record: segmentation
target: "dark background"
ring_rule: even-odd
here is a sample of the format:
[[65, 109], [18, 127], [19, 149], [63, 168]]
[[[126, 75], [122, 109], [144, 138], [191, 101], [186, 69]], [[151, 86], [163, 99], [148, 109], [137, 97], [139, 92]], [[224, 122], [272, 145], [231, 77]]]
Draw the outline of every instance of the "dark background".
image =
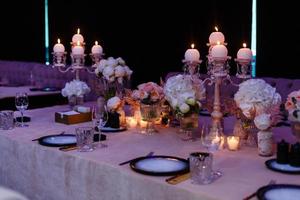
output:
[[[89, 1], [75, 0], [71, 1], [49, 0], [50, 53], [58, 37], [59, 37], [69, 52], [71, 39], [78, 27], [85, 38], [87, 54], [96, 39], [104, 49], [106, 56], [120, 57], [124, 58], [128, 66], [134, 71], [133, 78], [134, 85], [147, 81], [158, 81], [160, 76], [164, 77], [169, 71], [181, 71], [184, 52], [192, 42], [201, 53], [201, 59], [205, 61], [208, 49], [206, 45], [209, 36], [216, 24], [224, 34], [228, 45], [229, 56], [234, 57], [244, 41], [251, 45], [251, 22], [252, 0], [239, 0], [223, 1], [219, 0], [201, 1], [185, 1], [164, 3], [151, 1], [122, 2], [114, 1]], [[300, 78], [300, 66], [297, 59], [299, 54], [299, 35], [300, 25], [298, 21], [297, 12], [293, 12], [297, 7], [289, 2], [261, 1], [257, 1], [257, 76], [283, 77], [290, 78]], [[45, 62], [44, 35], [44, 0], [38, 1], [10, 1], [1, 6], [2, 10], [8, 11], [0, 14], [1, 29], [0, 60], [12, 60]], [[232, 60], [231, 66], [234, 71], [235, 65]], [[205, 67], [203, 61], [202, 70]]]

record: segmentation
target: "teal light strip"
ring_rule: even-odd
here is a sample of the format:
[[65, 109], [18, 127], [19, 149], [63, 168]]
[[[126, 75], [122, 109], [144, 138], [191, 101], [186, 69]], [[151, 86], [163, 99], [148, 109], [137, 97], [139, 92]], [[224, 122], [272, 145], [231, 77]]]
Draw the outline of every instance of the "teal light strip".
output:
[[49, 65], [50, 64], [49, 59], [49, 30], [48, 15], [48, 0], [46, 0], [44, 1], [45, 13], [45, 61], [46, 65]]
[[252, 21], [251, 38], [251, 49], [253, 53], [252, 70], [251, 75], [252, 73], [252, 77], [256, 77], [256, 48], [257, 40], [256, 42], [257, 36], [257, 28], [256, 24], [257, 20], [257, 11], [256, 13], [257, 8], [256, 4], [256, 0], [252, 0]]

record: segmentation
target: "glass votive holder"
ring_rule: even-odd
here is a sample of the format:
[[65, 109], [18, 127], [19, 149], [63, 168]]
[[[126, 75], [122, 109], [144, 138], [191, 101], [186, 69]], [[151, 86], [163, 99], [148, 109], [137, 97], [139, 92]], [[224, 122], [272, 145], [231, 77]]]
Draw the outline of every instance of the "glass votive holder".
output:
[[190, 154], [189, 158], [190, 170], [191, 176], [191, 180], [193, 184], [208, 184], [212, 182], [214, 180], [212, 175], [213, 175], [212, 167], [213, 163], [213, 155], [212, 153], [204, 152], [194, 152]]
[[138, 121], [133, 117], [126, 117], [126, 121], [127, 127], [132, 128], [136, 128], [138, 123]]
[[94, 150], [93, 140], [94, 138], [94, 128], [92, 127], [78, 127], [80, 128], [76, 128], [76, 139], [77, 143], [78, 151], [83, 152], [89, 152]]
[[226, 139], [227, 143], [227, 146], [229, 150], [234, 151], [238, 150], [239, 149], [240, 137], [238, 136], [227, 136], [227, 141]]

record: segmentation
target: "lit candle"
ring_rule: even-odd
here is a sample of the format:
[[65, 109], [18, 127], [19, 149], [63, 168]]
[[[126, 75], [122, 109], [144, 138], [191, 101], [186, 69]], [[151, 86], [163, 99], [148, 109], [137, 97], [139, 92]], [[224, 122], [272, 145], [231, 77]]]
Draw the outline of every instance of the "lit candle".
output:
[[142, 128], [146, 128], [147, 127], [147, 123], [149, 122], [142, 120], [140, 120], [140, 127]]
[[192, 44], [191, 47], [191, 49], [186, 50], [184, 57], [185, 55], [185, 61], [193, 62], [197, 61], [195, 62], [199, 61], [200, 57], [200, 54], [198, 50], [196, 49], [194, 49], [194, 44]]
[[60, 43], [60, 39], [58, 39], [56, 44], [54, 45], [53, 50], [55, 53], [61, 53], [65, 52], [65, 48], [63, 44]]
[[84, 48], [80, 45], [80, 41], [77, 41], [77, 45], [72, 48], [72, 54], [77, 55], [85, 54], [84, 53]]
[[220, 143], [221, 138], [219, 136], [215, 136], [212, 141], [213, 144], [219, 145]]
[[225, 137], [223, 136], [222, 135], [220, 140], [222, 140], [220, 142], [219, 149], [223, 149], [224, 147], [225, 141]]
[[92, 54], [102, 54], [103, 53], [103, 49], [98, 43], [98, 41], [95, 41], [95, 46], [94, 44], [91, 50]]
[[217, 27], [215, 27], [215, 29], [216, 31], [211, 33], [209, 37], [209, 41], [210, 45], [216, 45], [218, 41], [222, 44], [224, 43], [225, 39], [225, 37], [223, 33], [221, 32], [219, 32]]
[[126, 121], [128, 126], [131, 128], [136, 128], [137, 124], [137, 120], [133, 117], [126, 117]]
[[228, 53], [228, 51], [226, 47], [226, 45], [225, 47], [222, 43], [221, 45], [220, 42], [217, 42], [217, 45], [213, 46], [212, 50], [211, 51], [211, 56], [214, 58], [226, 58]]
[[237, 136], [229, 136], [227, 137], [227, 141], [228, 149], [231, 150], [237, 150], [239, 146], [239, 137]]
[[240, 59], [251, 60], [252, 58], [252, 52], [250, 48], [247, 48], [246, 43], [243, 43], [243, 48], [240, 48], [238, 52], [237, 53], [237, 58]]
[[74, 34], [72, 38], [72, 42], [75, 43], [77, 43], [79, 41], [81, 43], [83, 43], [84, 39], [82, 35], [80, 34], [80, 30], [78, 27], [77, 34]]

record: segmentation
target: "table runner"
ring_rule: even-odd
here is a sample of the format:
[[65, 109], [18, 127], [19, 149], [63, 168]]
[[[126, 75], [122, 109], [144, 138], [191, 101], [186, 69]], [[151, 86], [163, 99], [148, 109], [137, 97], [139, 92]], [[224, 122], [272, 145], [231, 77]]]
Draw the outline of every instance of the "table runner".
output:
[[[156, 155], [167, 155], [187, 158], [190, 152], [204, 150], [199, 141], [193, 142], [184, 142], [178, 137], [176, 128], [160, 129], [160, 133], [152, 136], [140, 135], [136, 129], [118, 133], [107, 133], [108, 140], [106, 142], [109, 148], [99, 149], [89, 153], [84, 153], [75, 151], [65, 152], [60, 151], [56, 148], [41, 146], [30, 140], [44, 135], [56, 134], [64, 130], [68, 133], [74, 133], [75, 128], [81, 126], [89, 126], [92, 122], [74, 125], [59, 124], [54, 122], [54, 112], [59, 111], [65, 111], [68, 106], [56, 106], [26, 111], [32, 116], [32, 121], [28, 128], [16, 128], [6, 131], [0, 130], [0, 184], [19, 191], [32, 200], [84, 199], [92, 200], [96, 199], [123, 200], [153, 199], [182, 200], [209, 199], [207, 200], [219, 199], [226, 200], [241, 199], [266, 184], [272, 179], [276, 179], [278, 183], [285, 183], [300, 184], [299, 176], [282, 174], [268, 170], [263, 163], [269, 158], [259, 157], [256, 148], [249, 148], [245, 147], [236, 152], [225, 150], [214, 152], [214, 169], [223, 171], [223, 175], [220, 179], [210, 185], [194, 185], [188, 180], [177, 185], [170, 185], [165, 182], [166, 177], [156, 177], [139, 174], [132, 171], [128, 165], [119, 166], [118, 163], [140, 156], [145, 156], [149, 151], [154, 151]], [[274, 133], [277, 141], [284, 137], [291, 142], [295, 139], [291, 134], [289, 127], [274, 128]], [[231, 132], [234, 124], [234, 118], [228, 116], [225, 120], [225, 132]], [[210, 117], [200, 117], [200, 123], [209, 123]]]

